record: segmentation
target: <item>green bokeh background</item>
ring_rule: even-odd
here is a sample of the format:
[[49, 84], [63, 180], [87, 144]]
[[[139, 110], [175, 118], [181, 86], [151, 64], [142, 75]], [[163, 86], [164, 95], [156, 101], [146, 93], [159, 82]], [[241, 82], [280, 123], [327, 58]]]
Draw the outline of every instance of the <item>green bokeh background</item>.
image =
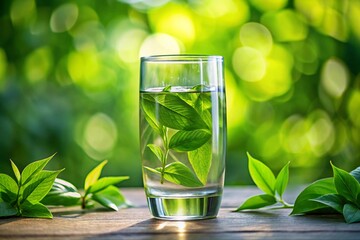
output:
[[290, 184], [306, 183], [332, 174], [329, 161], [340, 167], [350, 171], [360, 163], [360, 0], [196, 0], [180, 1], [158, 0], [95, 0], [65, 1], [5, 0], [0, 2], [0, 172], [10, 173], [9, 158], [13, 159], [21, 168], [33, 161], [57, 153], [48, 168], [52, 169], [67, 168], [60, 176], [80, 187], [86, 173], [101, 161], [108, 158], [109, 162], [104, 169], [104, 175], [129, 175], [131, 179], [122, 186], [141, 186], [141, 163], [139, 151], [138, 112], [139, 58], [148, 54], [192, 53], [221, 55], [225, 57], [225, 69], [228, 117], [228, 135], [226, 185], [252, 184], [247, 169], [246, 151], [268, 164], [276, 173], [286, 162], [291, 161]]

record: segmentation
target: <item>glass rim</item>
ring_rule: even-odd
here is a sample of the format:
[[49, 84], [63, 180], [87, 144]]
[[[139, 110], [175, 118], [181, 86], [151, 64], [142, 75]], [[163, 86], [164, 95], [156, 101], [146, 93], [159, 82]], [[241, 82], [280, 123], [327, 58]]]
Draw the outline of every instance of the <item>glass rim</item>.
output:
[[219, 55], [215, 55], [195, 54], [167, 54], [165, 55], [156, 55], [144, 56], [140, 58], [142, 63], [143, 62], [202, 62], [219, 61], [223, 61], [224, 57]]

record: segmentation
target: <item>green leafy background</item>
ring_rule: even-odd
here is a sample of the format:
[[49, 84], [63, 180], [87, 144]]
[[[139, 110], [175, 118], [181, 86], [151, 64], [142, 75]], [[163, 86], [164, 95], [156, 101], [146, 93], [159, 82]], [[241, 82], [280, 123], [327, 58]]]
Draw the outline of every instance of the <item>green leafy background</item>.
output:
[[49, 164], [49, 169], [67, 169], [59, 176], [81, 187], [83, 176], [105, 158], [111, 167], [104, 169], [104, 175], [127, 175], [131, 177], [124, 185], [141, 186], [141, 164], [139, 150], [138, 115], [139, 57], [144, 55], [168, 53], [198, 53], [224, 55], [225, 59], [225, 69], [228, 116], [228, 135], [226, 184], [251, 184], [248, 171], [246, 151], [263, 160], [276, 173], [290, 161], [290, 183], [302, 183], [332, 175], [330, 160], [338, 167], [348, 170], [358, 167], [360, 154], [360, 27], [360, 0], [215, 0], [193, 1], [146, 0], [132, 1], [128, 0], [84, 1], [5, 0], [0, 3], [0, 172], [11, 173], [10, 157], [22, 169], [31, 162], [57, 152], [56, 157]]

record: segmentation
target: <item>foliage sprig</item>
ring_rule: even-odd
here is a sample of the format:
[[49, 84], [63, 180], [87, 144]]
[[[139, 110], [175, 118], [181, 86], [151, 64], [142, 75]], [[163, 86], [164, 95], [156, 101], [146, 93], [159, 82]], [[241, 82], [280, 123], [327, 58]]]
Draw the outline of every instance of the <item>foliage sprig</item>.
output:
[[331, 164], [333, 171], [333, 177], [318, 180], [312, 183], [301, 192], [296, 199], [294, 205], [287, 203], [282, 197], [288, 183], [289, 173], [289, 162], [283, 167], [276, 178], [270, 169], [263, 163], [248, 154], [249, 168], [250, 175], [254, 182], [265, 194], [253, 196], [249, 198], [234, 211], [240, 211], [252, 209], [260, 209], [265, 207], [274, 206], [277, 208], [293, 208], [291, 215], [316, 214], [333, 214], [335, 213], [342, 214], [347, 223], [351, 223], [360, 222], [360, 166], [349, 173]]
[[52, 214], [46, 206], [40, 202], [50, 190], [55, 179], [62, 170], [54, 171], [43, 170], [47, 163], [52, 159], [54, 155], [50, 156], [50, 157], [28, 164], [21, 173], [13, 161], [10, 160], [11, 164], [16, 180], [6, 174], [0, 173], [0, 217], [18, 216], [27, 217], [52, 218]]
[[90, 172], [86, 177], [84, 184], [84, 192], [83, 194], [71, 183], [57, 177], [60, 172], [64, 170], [53, 171], [43, 170], [46, 165], [55, 155], [50, 156], [50, 157], [28, 164], [21, 173], [13, 161], [10, 160], [15, 177], [15, 179], [5, 174], [0, 173], [0, 217], [9, 217], [14, 216], [44, 218], [53, 218], [52, 212], [45, 205], [58, 206], [74, 206], [79, 205], [83, 208], [91, 208], [96, 202], [105, 207], [116, 211], [121, 207], [125, 207], [130, 206], [118, 188], [113, 185], [128, 179], [128, 176], [122, 176], [100, 177], [103, 168], [106, 164], [107, 160], [103, 161]]

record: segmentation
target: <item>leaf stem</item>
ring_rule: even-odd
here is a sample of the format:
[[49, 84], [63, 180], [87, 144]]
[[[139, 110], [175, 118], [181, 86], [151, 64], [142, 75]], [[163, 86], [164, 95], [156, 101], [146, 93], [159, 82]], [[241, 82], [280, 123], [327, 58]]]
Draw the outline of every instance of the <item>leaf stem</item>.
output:
[[20, 206], [20, 191], [22, 183], [21, 184], [21, 177], [18, 183], [18, 188], [16, 200], [16, 206], [18, 213], [18, 215], [21, 215], [22, 214]]
[[292, 208], [295, 206], [292, 204], [290, 204], [283, 200], [284, 199], [279, 199], [279, 201], [278, 199], [279, 203], [283, 204], [282, 208]]
[[169, 154], [168, 139], [168, 128], [166, 127], [164, 127], [163, 141], [165, 150], [165, 155], [164, 153], [162, 161], [161, 178], [161, 184], [165, 183], [164, 182], [164, 178], [165, 168], [167, 160]]
[[173, 160], [177, 162], [181, 162], [174, 153], [169, 151], [169, 154]]
[[164, 178], [165, 168], [167, 160], [168, 155], [169, 153], [169, 149], [164, 150], [166, 151], [164, 157], [163, 161], [162, 162], [161, 180], [161, 184], [165, 183], [164, 182]]
[[81, 208], [84, 209], [86, 208], [86, 196], [87, 195], [81, 197]]

